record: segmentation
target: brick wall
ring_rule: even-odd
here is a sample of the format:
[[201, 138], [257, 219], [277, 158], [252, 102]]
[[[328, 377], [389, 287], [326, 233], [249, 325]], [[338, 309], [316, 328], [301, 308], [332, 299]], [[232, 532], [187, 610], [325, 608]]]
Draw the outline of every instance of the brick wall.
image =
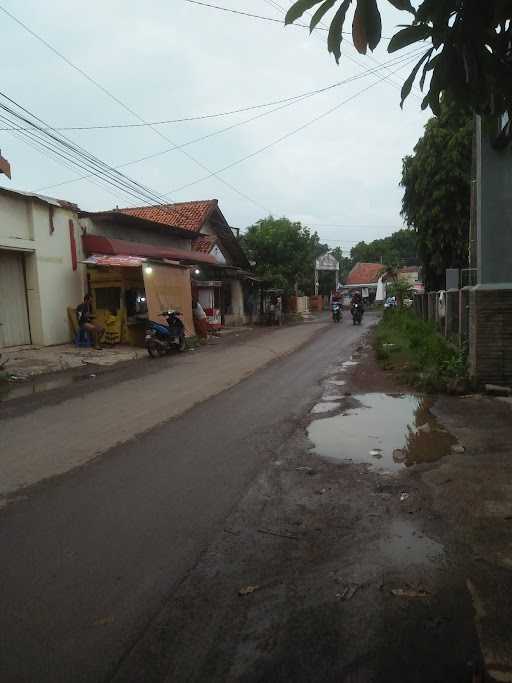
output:
[[470, 291], [469, 333], [470, 337], [470, 350], [469, 357], [471, 374], [478, 383], [512, 384], [512, 289], [485, 290], [476, 288]]

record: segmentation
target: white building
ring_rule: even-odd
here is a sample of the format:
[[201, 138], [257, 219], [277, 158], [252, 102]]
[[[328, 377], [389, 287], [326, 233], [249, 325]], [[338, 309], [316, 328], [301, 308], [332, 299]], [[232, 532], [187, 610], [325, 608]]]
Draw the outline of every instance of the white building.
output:
[[84, 268], [81, 264], [81, 244], [76, 205], [44, 196], [0, 188], [0, 347], [34, 344], [49, 345], [69, 342], [70, 332], [67, 311], [68, 307], [76, 307], [83, 297], [85, 284]]

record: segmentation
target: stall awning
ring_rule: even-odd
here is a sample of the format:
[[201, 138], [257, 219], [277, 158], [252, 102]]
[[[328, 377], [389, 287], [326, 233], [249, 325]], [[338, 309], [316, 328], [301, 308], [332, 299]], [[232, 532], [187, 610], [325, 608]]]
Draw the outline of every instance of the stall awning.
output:
[[207, 254], [198, 253], [190, 251], [142, 243], [138, 243], [108, 238], [104, 236], [87, 234], [82, 236], [83, 248], [87, 255], [100, 255], [124, 257], [131, 256], [173, 260], [191, 264], [202, 263], [216, 265], [216, 261], [214, 257]]
[[124, 267], [139, 267], [147, 260], [143, 257], [124, 255], [110, 256], [99, 254], [93, 254], [88, 257], [82, 263], [89, 265]]

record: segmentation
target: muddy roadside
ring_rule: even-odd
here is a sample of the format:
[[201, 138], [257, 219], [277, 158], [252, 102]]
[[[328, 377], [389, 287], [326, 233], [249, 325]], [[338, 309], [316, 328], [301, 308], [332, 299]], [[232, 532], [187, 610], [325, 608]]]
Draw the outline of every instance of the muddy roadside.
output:
[[[494, 566], [488, 566], [488, 549], [477, 545], [482, 518], [472, 515], [474, 497], [483, 493], [469, 487], [464, 496], [450, 488], [470, 458], [480, 457], [446, 400], [413, 396], [376, 365], [369, 339], [355, 349], [351, 358], [333, 365], [323, 380], [316, 401], [226, 521], [224, 530], [181, 584], [112, 677], [116, 683], [132, 681], [284, 681], [467, 682], [483, 680], [482, 648], [488, 671], [507, 675], [505, 618], [496, 624], [498, 578]], [[458, 418], [479, 424], [463, 407]], [[462, 407], [475, 399], [449, 399]], [[475, 477], [480, 465], [473, 459]]]

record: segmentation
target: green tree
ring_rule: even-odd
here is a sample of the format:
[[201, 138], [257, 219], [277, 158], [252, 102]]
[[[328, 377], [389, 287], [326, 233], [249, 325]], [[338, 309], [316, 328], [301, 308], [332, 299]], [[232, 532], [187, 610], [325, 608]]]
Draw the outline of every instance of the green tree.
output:
[[426, 125], [425, 132], [416, 145], [413, 154], [404, 158], [401, 184], [404, 189], [402, 204], [402, 213], [408, 224], [416, 233], [418, 241], [418, 250], [426, 286], [432, 290], [444, 287], [445, 269], [449, 267], [465, 267], [468, 262], [468, 244], [470, 213], [470, 184], [472, 149], [472, 115], [466, 110], [461, 110], [457, 105], [444, 103], [439, 117], [431, 119]]
[[297, 287], [299, 292], [311, 295], [314, 291], [314, 270], [315, 260], [319, 255], [327, 250], [326, 246], [321, 244], [317, 233], [311, 231], [299, 222], [292, 222], [287, 217], [276, 218], [269, 216], [248, 228], [241, 238], [241, 243], [250, 261], [254, 263], [255, 272], [276, 287], [283, 288], [286, 293], [293, 293]]
[[[512, 38], [512, 3], [508, 0], [417, 0], [415, 9], [409, 0], [388, 0], [395, 8], [405, 11], [410, 19], [391, 39], [387, 51], [393, 52], [419, 43], [427, 47], [402, 87], [402, 102], [409, 94], [416, 77], [420, 76], [420, 88], [428, 79], [429, 85], [421, 108], [430, 107], [436, 116], [440, 114], [441, 100], [443, 92], [463, 106], [485, 115], [512, 113], [512, 64], [510, 58], [510, 46]], [[291, 24], [309, 10], [316, 8], [309, 25], [313, 31], [330, 10], [334, 9], [327, 38], [327, 48], [339, 63], [346, 15], [351, 5], [355, 6], [352, 24], [352, 38], [356, 49], [363, 54], [377, 46], [382, 37], [382, 23], [378, 7], [385, 4], [385, 0], [296, 0], [287, 12], [285, 22]]]
[[353, 263], [362, 262], [374, 262], [386, 264], [407, 265], [412, 265], [417, 263], [417, 238], [414, 231], [407, 229], [401, 229], [387, 237], [375, 240], [369, 243], [364, 241], [360, 242], [353, 247], [351, 251], [351, 258]]

